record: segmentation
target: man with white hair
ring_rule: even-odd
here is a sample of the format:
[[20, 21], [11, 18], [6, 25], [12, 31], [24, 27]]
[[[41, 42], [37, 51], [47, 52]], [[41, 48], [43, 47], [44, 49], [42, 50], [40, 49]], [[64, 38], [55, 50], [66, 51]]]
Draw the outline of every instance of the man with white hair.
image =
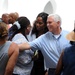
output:
[[47, 22], [47, 26], [49, 30], [48, 32], [42, 35], [33, 41], [28, 43], [24, 43], [19, 45], [19, 48], [21, 51], [26, 49], [30, 49], [34, 50], [34, 51], [38, 49], [39, 51], [40, 49], [45, 59], [47, 68], [48, 68], [48, 75], [54, 75], [54, 74], [58, 60], [62, 51], [65, 47], [70, 45], [69, 42], [65, 37], [68, 33], [68, 31], [66, 31], [62, 30], [61, 25], [61, 19], [59, 15], [55, 14], [52, 14], [48, 16]]

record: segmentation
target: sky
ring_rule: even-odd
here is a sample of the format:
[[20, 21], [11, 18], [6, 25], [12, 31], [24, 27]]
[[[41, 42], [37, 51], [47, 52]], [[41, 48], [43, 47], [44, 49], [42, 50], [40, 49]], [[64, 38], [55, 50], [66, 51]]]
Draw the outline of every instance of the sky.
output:
[[[31, 22], [32, 25], [33, 23], [33, 22], [36, 18], [36, 17], [38, 14], [39, 13], [43, 11], [44, 11], [44, 9], [47, 3], [50, 2], [51, 2], [53, 11], [53, 13], [55, 13], [61, 16], [62, 20], [62, 26], [61, 24], [62, 29], [69, 30], [67, 31], [72, 31], [74, 28], [75, 12], [75, 8], [74, 10], [75, 4], [75, 0], [0, 0], [0, 15], [1, 17], [2, 13], [5, 13], [18, 12], [20, 16], [25, 16], [29, 18]], [[51, 7], [49, 6], [46, 8], [49, 10], [51, 10]]]

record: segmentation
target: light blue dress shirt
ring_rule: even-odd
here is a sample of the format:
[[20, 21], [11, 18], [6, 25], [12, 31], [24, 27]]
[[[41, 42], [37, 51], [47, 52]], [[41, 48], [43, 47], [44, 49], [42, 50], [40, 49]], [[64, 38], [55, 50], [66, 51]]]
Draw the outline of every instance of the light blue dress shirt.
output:
[[[42, 51], [42, 53], [45, 59], [47, 68], [56, 68], [57, 63], [59, 58], [62, 51], [63, 50], [65, 49], [63, 48], [70, 46], [69, 42], [66, 38], [65, 36], [70, 32], [68, 32], [63, 30], [62, 32], [61, 30], [60, 36], [56, 39], [52, 33], [50, 32], [48, 32], [42, 35], [33, 41], [28, 43], [30, 44], [30, 45], [33, 50], [37, 50], [37, 49]], [[60, 53], [57, 47], [57, 41], [59, 41], [60, 51]]]

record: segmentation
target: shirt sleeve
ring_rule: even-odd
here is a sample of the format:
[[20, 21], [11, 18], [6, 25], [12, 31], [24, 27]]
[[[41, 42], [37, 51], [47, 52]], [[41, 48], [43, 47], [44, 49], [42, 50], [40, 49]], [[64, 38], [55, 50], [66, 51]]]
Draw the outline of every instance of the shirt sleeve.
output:
[[42, 39], [43, 38], [39, 37], [38, 38], [34, 40], [31, 42], [29, 42], [29, 46], [30, 45], [32, 50], [41, 50], [42, 44], [41, 45]]

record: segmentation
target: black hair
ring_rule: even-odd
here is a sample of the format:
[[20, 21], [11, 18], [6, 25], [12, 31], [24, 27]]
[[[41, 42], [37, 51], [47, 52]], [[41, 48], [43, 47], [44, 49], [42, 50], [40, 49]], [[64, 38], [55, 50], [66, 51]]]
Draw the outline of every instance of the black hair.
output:
[[75, 41], [70, 41], [71, 46], [72, 45], [75, 45]]
[[[44, 32], [45, 34], [48, 30], [47, 25], [47, 20], [48, 14], [44, 12], [41, 12], [41, 14], [40, 12], [36, 18], [37, 19], [39, 17], [41, 17], [43, 21], [45, 26]], [[38, 32], [36, 26], [36, 20], [33, 25], [33, 27], [31, 35], [34, 34], [36, 34], [36, 36]]]
[[73, 31], [75, 32], [75, 28]]
[[30, 22], [28, 18], [26, 17], [19, 17], [17, 20], [20, 25], [20, 29], [19, 30], [16, 24], [14, 24], [9, 30], [9, 36], [8, 40], [12, 40], [12, 38], [16, 35], [14, 34], [21, 33], [25, 36], [25, 38], [28, 40], [25, 33], [25, 29], [30, 25]]

